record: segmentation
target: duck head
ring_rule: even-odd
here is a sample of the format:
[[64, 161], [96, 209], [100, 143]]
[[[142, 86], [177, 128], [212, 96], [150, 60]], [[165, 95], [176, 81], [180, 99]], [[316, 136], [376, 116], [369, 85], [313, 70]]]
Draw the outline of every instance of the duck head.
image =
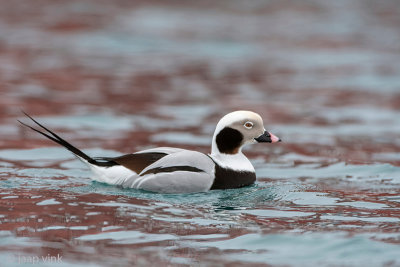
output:
[[212, 150], [211, 155], [222, 154], [234, 155], [240, 153], [243, 146], [247, 144], [260, 143], [273, 143], [280, 142], [281, 139], [269, 132], [265, 130], [261, 116], [254, 112], [248, 111], [235, 111], [224, 116], [218, 123], [215, 130], [212, 143]]

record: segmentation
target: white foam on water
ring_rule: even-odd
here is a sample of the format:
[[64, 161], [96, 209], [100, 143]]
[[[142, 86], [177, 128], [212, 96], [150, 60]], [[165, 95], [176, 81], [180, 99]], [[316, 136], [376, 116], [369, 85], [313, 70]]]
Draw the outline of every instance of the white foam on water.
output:
[[376, 223], [384, 222], [393, 223], [400, 222], [400, 218], [390, 217], [371, 217], [349, 216], [329, 215], [323, 215], [319, 217], [321, 218], [319, 219], [326, 220], [346, 221], [355, 221], [374, 222], [378, 222]]
[[312, 205], [325, 206], [331, 206], [336, 205], [337, 201], [341, 199], [327, 196], [328, 195], [327, 193], [315, 192], [291, 192], [281, 198], [281, 200], [286, 201], [290, 201], [297, 205], [309, 205], [314, 206]]
[[41, 201], [37, 203], [35, 204], [39, 206], [50, 205], [58, 205], [63, 203], [58, 201], [57, 202], [54, 198], [52, 199], [48, 199]]
[[263, 209], [259, 209], [257, 210], [250, 210], [234, 211], [234, 213], [247, 214], [254, 215], [260, 217], [282, 218], [301, 217], [306, 217], [311, 216], [316, 214], [312, 212], [288, 211], [286, 210], [279, 210]]
[[357, 208], [370, 209], [382, 209], [390, 207], [386, 205], [386, 204], [370, 202], [360, 201], [353, 201], [351, 202], [342, 202], [336, 203], [336, 205], [345, 206], [349, 206]]
[[75, 238], [75, 240], [84, 241], [92, 241], [105, 240], [109, 239], [114, 241], [111, 243], [118, 244], [137, 244], [151, 242], [158, 242], [168, 240], [176, 240], [177, 236], [169, 234], [155, 234], [143, 233], [139, 231], [119, 231], [117, 232], [107, 232], [89, 235], [85, 235]]

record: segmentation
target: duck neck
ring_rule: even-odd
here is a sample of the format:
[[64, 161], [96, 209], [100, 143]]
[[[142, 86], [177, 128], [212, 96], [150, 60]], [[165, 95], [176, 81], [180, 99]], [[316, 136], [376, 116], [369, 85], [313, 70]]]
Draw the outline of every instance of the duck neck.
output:
[[238, 151], [234, 154], [230, 154], [222, 153], [219, 150], [214, 137], [213, 139], [212, 146], [212, 150], [210, 156], [220, 167], [233, 170], [240, 171], [255, 172], [254, 168], [250, 161], [249, 160], [242, 152], [242, 147], [239, 147]]

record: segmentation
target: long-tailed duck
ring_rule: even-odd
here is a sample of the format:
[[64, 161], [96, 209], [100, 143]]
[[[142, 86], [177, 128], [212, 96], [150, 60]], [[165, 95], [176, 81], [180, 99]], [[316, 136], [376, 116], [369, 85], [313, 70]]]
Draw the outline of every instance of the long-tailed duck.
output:
[[105, 157], [93, 158], [78, 149], [25, 113], [41, 130], [35, 128], [19, 121], [23, 125], [43, 135], [69, 150], [93, 171], [93, 180], [109, 184], [161, 193], [181, 193], [202, 192], [215, 189], [228, 189], [244, 187], [253, 184], [256, 180], [255, 168], [242, 152], [242, 147], [247, 144], [268, 142], [273, 143], [281, 141], [278, 137], [265, 130], [262, 118], [256, 113], [249, 111], [236, 111], [226, 115], [218, 122], [212, 140], [211, 154], [207, 155], [199, 152], [177, 148], [165, 147], [154, 148], [116, 157]]

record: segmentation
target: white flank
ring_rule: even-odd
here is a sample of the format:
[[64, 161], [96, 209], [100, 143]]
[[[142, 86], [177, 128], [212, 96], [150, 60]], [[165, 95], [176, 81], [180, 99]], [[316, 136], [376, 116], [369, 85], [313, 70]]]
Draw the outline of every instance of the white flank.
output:
[[122, 166], [102, 167], [96, 166], [89, 163], [87, 163], [90, 167], [93, 173], [92, 179], [96, 181], [110, 184], [115, 185], [120, 185], [129, 178], [137, 175], [135, 172]]

